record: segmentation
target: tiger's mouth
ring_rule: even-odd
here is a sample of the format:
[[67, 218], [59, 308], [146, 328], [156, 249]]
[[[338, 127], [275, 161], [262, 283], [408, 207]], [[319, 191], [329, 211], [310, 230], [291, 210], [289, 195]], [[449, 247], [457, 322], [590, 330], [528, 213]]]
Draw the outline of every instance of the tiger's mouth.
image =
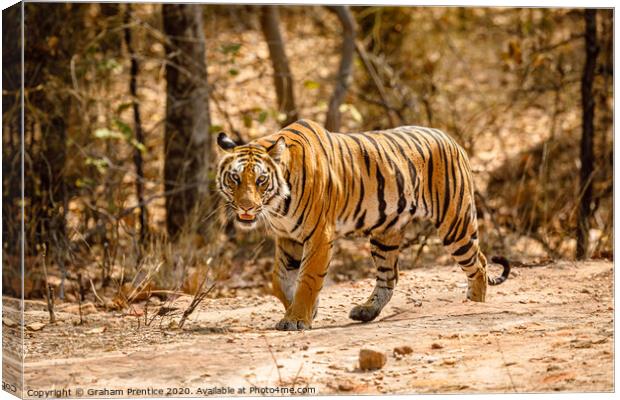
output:
[[245, 213], [243, 213], [241, 214], [237, 214], [237, 217], [238, 221], [243, 222], [252, 222], [257, 218], [255, 217], [257, 216]]
[[243, 214], [237, 214], [235, 219], [237, 224], [240, 228], [249, 230], [250, 229], [254, 228], [257, 222], [257, 217], [258, 216], [245, 213], [241, 213]]

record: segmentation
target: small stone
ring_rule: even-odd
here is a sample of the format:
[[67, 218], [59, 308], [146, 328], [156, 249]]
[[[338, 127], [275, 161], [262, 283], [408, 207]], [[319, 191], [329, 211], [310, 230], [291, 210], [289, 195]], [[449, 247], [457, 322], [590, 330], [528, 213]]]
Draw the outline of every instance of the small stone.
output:
[[148, 299], [148, 303], [152, 305], [158, 306], [162, 304], [161, 300], [157, 297], [155, 296], [153, 296]]
[[438, 343], [433, 343], [431, 346], [432, 349], [442, 349], [443, 347], [444, 346]]
[[445, 359], [442, 364], [445, 365], [449, 365], [451, 366], [456, 364], [456, 359], [452, 358], [447, 358], [449, 359]]
[[387, 358], [383, 353], [376, 351], [368, 349], [361, 349], [359, 355], [359, 366], [361, 370], [375, 370], [380, 369], [386, 364]]
[[5, 326], [9, 327], [13, 327], [17, 326], [17, 322], [7, 317], [6, 317], [4, 318], [3, 318], [2, 322]]
[[338, 385], [338, 390], [341, 391], [348, 392], [353, 390], [354, 389], [353, 385], [349, 382], [340, 382]]
[[34, 322], [36, 323], [32, 323], [26, 326], [27, 329], [31, 331], [39, 331], [43, 329], [46, 325], [46, 324], [38, 322]]
[[100, 327], [94, 328], [85, 332], [87, 334], [98, 334], [102, 333], [107, 329], [105, 328], [107, 327], [104, 326]]
[[179, 325], [177, 321], [175, 320], [171, 320], [168, 325], [168, 328], [171, 329], [178, 329], [179, 327]]
[[403, 346], [395, 347], [393, 351], [395, 355], [405, 355], [410, 354], [414, 351], [413, 350], [410, 346], [405, 346], [407, 345]]

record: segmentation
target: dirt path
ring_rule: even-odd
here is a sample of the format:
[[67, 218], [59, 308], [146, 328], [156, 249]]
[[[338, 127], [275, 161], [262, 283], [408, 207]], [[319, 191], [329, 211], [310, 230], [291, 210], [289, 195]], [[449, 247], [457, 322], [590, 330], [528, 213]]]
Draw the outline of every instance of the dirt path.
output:
[[[378, 320], [368, 324], [352, 323], [347, 317], [351, 304], [360, 302], [370, 293], [373, 283], [369, 280], [326, 287], [322, 294], [319, 315], [312, 330], [303, 332], [279, 332], [272, 329], [282, 313], [276, 299], [268, 296], [207, 300], [182, 330], [167, 328], [170, 319], [147, 326], [137, 324], [140, 317], [99, 312], [86, 316], [87, 324], [72, 327], [77, 315], [59, 311], [61, 322], [27, 334], [28, 340], [25, 373], [26, 389], [82, 388], [88, 396], [88, 389], [123, 389], [126, 397], [128, 388], [187, 388], [191, 395], [216, 387], [245, 388], [248, 395], [251, 387], [278, 387], [314, 388], [317, 393], [449, 393], [579, 391], [613, 391], [613, 267], [610, 262], [562, 262], [537, 268], [515, 268], [515, 275], [501, 286], [489, 288], [487, 303], [463, 302], [465, 287], [464, 277], [453, 266], [403, 272], [395, 295]], [[360, 348], [371, 348], [385, 353], [388, 361], [382, 370], [362, 373], [357, 367]], [[26, 322], [45, 321], [46, 314], [42, 309], [31, 305]], [[394, 355], [393, 348], [408, 345], [414, 352], [403, 356]], [[175, 301], [175, 306], [182, 306], [190, 300], [184, 297]]]

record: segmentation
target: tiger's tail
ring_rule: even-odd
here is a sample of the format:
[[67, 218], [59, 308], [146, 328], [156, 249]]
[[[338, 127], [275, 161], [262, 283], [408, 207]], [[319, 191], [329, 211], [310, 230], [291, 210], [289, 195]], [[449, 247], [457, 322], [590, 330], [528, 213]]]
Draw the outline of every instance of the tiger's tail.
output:
[[502, 283], [508, 279], [510, 272], [510, 268], [509, 261], [505, 257], [499, 256], [494, 256], [491, 258], [492, 262], [502, 265], [503, 271], [501, 275], [497, 277], [488, 277], [488, 285], [498, 285]]

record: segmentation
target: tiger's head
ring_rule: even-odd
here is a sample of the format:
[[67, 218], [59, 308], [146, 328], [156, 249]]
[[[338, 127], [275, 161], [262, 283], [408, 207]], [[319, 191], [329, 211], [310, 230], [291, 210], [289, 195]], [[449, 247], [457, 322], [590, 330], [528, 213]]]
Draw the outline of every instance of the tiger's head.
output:
[[276, 142], [267, 147], [254, 143], [243, 145], [238, 145], [222, 131], [218, 136], [217, 141], [220, 148], [225, 152], [219, 163], [217, 175], [217, 185], [220, 193], [235, 214], [235, 221], [238, 226], [244, 229], [253, 229], [260, 218], [269, 218], [268, 212], [277, 210], [282, 200], [289, 196], [290, 192], [286, 180], [284, 179], [281, 165], [287, 148], [284, 137], [279, 137]]

